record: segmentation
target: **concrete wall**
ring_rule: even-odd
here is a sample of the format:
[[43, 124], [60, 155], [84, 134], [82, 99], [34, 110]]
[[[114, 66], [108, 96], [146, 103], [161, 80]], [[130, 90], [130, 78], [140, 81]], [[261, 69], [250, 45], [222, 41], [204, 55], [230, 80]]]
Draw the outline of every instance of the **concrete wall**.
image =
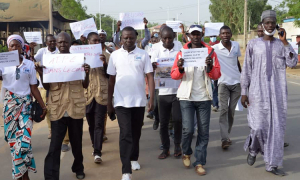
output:
[[[245, 48], [243, 47], [244, 35], [240, 34], [242, 35], [234, 35], [231, 37], [235, 40], [233, 41], [237, 41], [239, 44], [241, 48]], [[248, 33], [247, 40], [247, 42], [252, 39], [257, 38], [256, 32], [252, 30]]]
[[300, 35], [300, 28], [294, 26], [294, 22], [284, 22], [283, 24], [282, 22], [282, 27], [286, 30], [287, 34], [287, 39], [291, 39], [293, 41], [291, 42], [296, 42], [296, 39], [297, 35]]

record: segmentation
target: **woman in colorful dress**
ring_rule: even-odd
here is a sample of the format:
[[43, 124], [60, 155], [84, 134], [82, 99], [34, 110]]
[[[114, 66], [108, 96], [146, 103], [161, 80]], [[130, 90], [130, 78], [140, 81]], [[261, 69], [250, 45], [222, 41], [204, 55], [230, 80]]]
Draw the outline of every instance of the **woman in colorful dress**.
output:
[[47, 110], [37, 87], [36, 69], [33, 62], [22, 57], [22, 50], [24, 46], [24, 41], [22, 37], [18, 35], [10, 35], [7, 41], [9, 51], [18, 51], [19, 57], [20, 65], [16, 67], [8, 67], [0, 68], [0, 78], [2, 81], [2, 94], [4, 94], [4, 105], [3, 109], [5, 141], [9, 143], [12, 159], [12, 175], [13, 179], [24, 180], [29, 180], [28, 171], [36, 173], [36, 167], [32, 152], [31, 141], [31, 136], [33, 124], [33, 121], [31, 117], [31, 112], [32, 96], [36, 99], [43, 109], [42, 119], [46, 116]]

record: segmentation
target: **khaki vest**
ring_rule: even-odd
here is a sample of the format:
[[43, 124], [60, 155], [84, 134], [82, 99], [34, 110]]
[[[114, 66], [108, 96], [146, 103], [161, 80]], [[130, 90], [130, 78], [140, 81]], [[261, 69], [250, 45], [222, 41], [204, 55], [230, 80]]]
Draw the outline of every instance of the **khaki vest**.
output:
[[[105, 74], [104, 68], [102, 67], [98, 67], [100, 68], [93, 68], [90, 70], [89, 79], [89, 85], [87, 89], [86, 88], [85, 93], [86, 101], [87, 99], [86, 105], [88, 105], [92, 102], [93, 98], [99, 104], [103, 105], [107, 105], [108, 93], [108, 79]], [[110, 57], [110, 53], [109, 55], [106, 51], [105, 52], [106, 48], [103, 52], [104, 56], [105, 55], [107, 63]]]
[[85, 115], [85, 108], [86, 100], [84, 97], [84, 89], [82, 84], [82, 80], [78, 80], [76, 81], [65, 82], [55, 83], [50, 83], [50, 88], [48, 102], [48, 108], [50, 116], [50, 121], [55, 121], [61, 119], [64, 115], [66, 111], [68, 115], [69, 116], [74, 119], [82, 119]]

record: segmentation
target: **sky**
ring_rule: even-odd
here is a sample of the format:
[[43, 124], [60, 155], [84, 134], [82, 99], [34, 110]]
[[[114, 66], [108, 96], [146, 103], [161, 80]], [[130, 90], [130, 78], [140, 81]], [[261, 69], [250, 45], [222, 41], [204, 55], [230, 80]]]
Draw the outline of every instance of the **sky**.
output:
[[[160, 24], [164, 23], [168, 18], [168, 13], [167, 9], [169, 9], [169, 20], [177, 19], [177, 15], [180, 21], [183, 21], [184, 24], [189, 25], [193, 24], [198, 21], [198, 0], [101, 0], [101, 14], [106, 14], [111, 16], [115, 18], [115, 19], [119, 19], [119, 12], [144, 12], [146, 17], [149, 22], [156, 22]], [[206, 21], [210, 22], [210, 15], [209, 8], [210, 0], [200, 0], [200, 19], [199, 17], [200, 23], [204, 23]], [[99, 13], [99, 0], [83, 0], [82, 4], [87, 7], [87, 14], [94, 14]], [[268, 0], [268, 3], [273, 6], [277, 5], [284, 0]]]

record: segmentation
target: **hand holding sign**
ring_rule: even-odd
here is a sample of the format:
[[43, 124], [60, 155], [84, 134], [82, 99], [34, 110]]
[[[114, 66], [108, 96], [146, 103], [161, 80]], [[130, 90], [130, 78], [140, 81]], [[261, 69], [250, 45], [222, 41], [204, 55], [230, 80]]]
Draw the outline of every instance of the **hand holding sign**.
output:
[[181, 21], [166, 21], [166, 25], [173, 29], [174, 32], [182, 32], [182, 29], [180, 27], [182, 23]]
[[135, 29], [143, 29], [145, 28], [144, 19], [144, 13], [142, 12], [132, 12], [128, 13], [120, 13], [119, 16], [121, 22], [122, 20], [121, 26], [121, 30], [126, 27], [129, 26], [133, 27]]
[[220, 28], [225, 25], [223, 24], [225, 23], [205, 23], [205, 36], [218, 36], [220, 33]]
[[70, 52], [71, 54], [84, 53], [85, 59], [85, 63], [89, 64], [91, 67], [92, 68], [103, 67], [103, 62], [101, 61], [99, 56], [102, 54], [102, 48], [101, 44], [91, 44], [93, 45], [89, 45], [71, 46], [70, 48]]
[[206, 60], [210, 60], [211, 59], [207, 59], [208, 55], [208, 49], [206, 48], [195, 48], [193, 49], [183, 49], [182, 52], [183, 57], [182, 58], [184, 59], [184, 63], [183, 67], [195, 67], [206, 66]]
[[19, 59], [19, 55], [18, 50], [13, 51], [0, 53], [0, 67], [3, 67], [16, 66], [20, 64]]
[[95, 22], [93, 18], [92, 18], [81, 21], [72, 23], [70, 23], [71, 30], [73, 34], [76, 39], [80, 39], [80, 37], [82, 34], [85, 38], [91, 32], [98, 32], [97, 29]]

